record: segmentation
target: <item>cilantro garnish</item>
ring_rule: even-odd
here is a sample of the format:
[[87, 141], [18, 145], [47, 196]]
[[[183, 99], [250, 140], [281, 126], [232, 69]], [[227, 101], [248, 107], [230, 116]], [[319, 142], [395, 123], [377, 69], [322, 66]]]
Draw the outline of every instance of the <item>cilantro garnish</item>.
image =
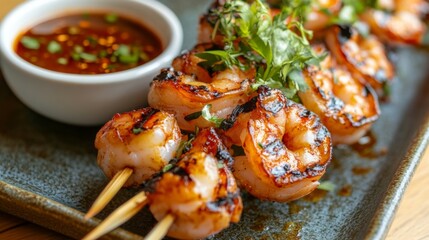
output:
[[204, 106], [201, 112], [202, 117], [206, 120], [215, 124], [216, 127], [219, 127], [224, 119], [222, 119], [216, 116], [211, 114], [210, 110], [212, 106], [211, 104], [208, 104]]
[[298, 90], [302, 90], [306, 86], [300, 73], [303, 68], [311, 64], [318, 64], [322, 58], [313, 52], [308, 40], [312, 33], [304, 29], [302, 22], [295, 20], [285, 21], [288, 17], [299, 19], [298, 15], [302, 15], [304, 10], [296, 4], [291, 4], [283, 7], [278, 15], [271, 17], [268, 7], [259, 0], [250, 3], [238, 1], [227, 1], [224, 6], [210, 13], [211, 19], [218, 19], [214, 24], [214, 36], [219, 33], [224, 37], [224, 50], [208, 51], [196, 55], [205, 60], [199, 65], [206, 68], [210, 67], [214, 70], [221, 70], [227, 67], [237, 66], [242, 69], [253, 63], [257, 66], [256, 83], [252, 86], [255, 90], [261, 85], [265, 85], [282, 90], [286, 97], [294, 98]]

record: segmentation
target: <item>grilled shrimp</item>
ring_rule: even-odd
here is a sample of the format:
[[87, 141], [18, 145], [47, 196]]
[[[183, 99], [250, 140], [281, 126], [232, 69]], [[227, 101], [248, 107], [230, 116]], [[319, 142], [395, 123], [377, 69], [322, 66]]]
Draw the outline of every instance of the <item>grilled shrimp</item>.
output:
[[391, 82], [395, 75], [393, 66], [386, 54], [383, 44], [374, 36], [363, 37], [353, 28], [345, 26], [334, 26], [326, 33], [326, 42], [330, 51], [338, 64], [345, 65], [354, 76], [364, 84], [369, 83], [379, 95], [382, 95], [383, 87]]
[[[368, 131], [372, 124], [379, 117], [379, 110], [378, 99], [373, 89], [369, 86], [361, 83], [353, 77], [346, 68], [335, 63], [335, 62], [329, 54], [319, 66], [310, 66], [303, 71], [304, 75], [304, 79], [308, 87], [306, 90], [299, 92], [299, 96], [304, 106], [318, 115], [324, 125], [327, 127], [331, 134], [333, 144], [351, 144], [356, 142]], [[314, 50], [320, 53], [326, 51], [322, 45], [315, 45]]]
[[[300, 105], [286, 99], [279, 90], [272, 90], [266, 87], [259, 87], [257, 98], [246, 107], [241, 106], [237, 109], [242, 109], [242, 113], [237, 117], [233, 127], [226, 130], [225, 135], [230, 138], [233, 143], [240, 141], [246, 156], [236, 156], [233, 164], [234, 174], [240, 186], [245, 188], [250, 193], [259, 198], [283, 202], [297, 199], [310, 193], [319, 185], [318, 181], [324, 173], [331, 158], [331, 140], [329, 132], [320, 122], [317, 116]], [[238, 137], [237, 125], [243, 127]], [[254, 109], [250, 110], [249, 105], [254, 105]], [[232, 128], [233, 133], [229, 132]]]
[[177, 149], [181, 141], [181, 133], [178, 125], [173, 115], [168, 113], [151, 108], [145, 108], [139, 110], [117, 114], [98, 131], [95, 141], [95, 146], [98, 150], [97, 162], [108, 178], [111, 178], [119, 171], [126, 168], [132, 168], [134, 171], [124, 186], [139, 185], [155, 173], [161, 170], [175, 155]]
[[[320, 30], [329, 26], [331, 22], [330, 21], [331, 16], [329, 15], [334, 15], [340, 10], [341, 6], [341, 0], [316, 0], [318, 1], [313, 1], [312, 8], [312, 9], [307, 15], [305, 21], [304, 27], [307, 29], [315, 31]], [[328, 10], [329, 14], [326, 14]]]
[[242, 201], [234, 178], [230, 171], [226, 166], [230, 161], [231, 157], [224, 147], [213, 129], [206, 129], [201, 131], [193, 142], [190, 151], [185, 153], [171, 169], [155, 178], [148, 185], [150, 210], [158, 220], [162, 219], [168, 214], [173, 215], [174, 219], [173, 225], [169, 228], [168, 236], [181, 239], [199, 239], [207, 237], [220, 231], [229, 226], [230, 222], [239, 222], [242, 210]]
[[426, 29], [425, 24], [421, 18], [424, 13], [422, 9], [428, 9], [428, 3], [423, 0], [389, 0], [385, 1], [380, 1], [383, 3], [381, 7], [386, 9], [382, 10], [370, 9], [363, 13], [361, 17], [364, 21], [368, 23], [373, 33], [385, 41], [390, 43], [392, 42], [406, 44], [419, 44], [422, 42]]
[[214, 124], [206, 120], [202, 117], [198, 115], [205, 105], [212, 104], [211, 112], [215, 115], [221, 118], [225, 118], [231, 112], [234, 107], [247, 101], [249, 92], [251, 91], [251, 84], [254, 80], [255, 70], [251, 69], [245, 72], [236, 67], [212, 73], [211, 73], [197, 64], [203, 60], [194, 54], [203, 51], [202, 47], [208, 49], [202, 45], [198, 45], [193, 51], [184, 54], [175, 59], [172, 64], [173, 68], [161, 70], [161, 73], [157, 76], [151, 84], [148, 99], [150, 106], [174, 113], [181, 129], [186, 130], [194, 130], [196, 125], [201, 128], [212, 127]]

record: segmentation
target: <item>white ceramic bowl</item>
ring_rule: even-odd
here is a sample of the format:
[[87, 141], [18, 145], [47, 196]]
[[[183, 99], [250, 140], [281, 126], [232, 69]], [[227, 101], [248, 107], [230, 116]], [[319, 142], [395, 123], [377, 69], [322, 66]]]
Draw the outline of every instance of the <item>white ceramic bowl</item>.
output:
[[[27, 2], [17, 7], [6, 16], [0, 26], [0, 51], [2, 71], [7, 83], [18, 98], [31, 109], [45, 116], [61, 122], [78, 125], [96, 125], [104, 123], [116, 113], [131, 110], [146, 105], [149, 84], [162, 67], [169, 66], [173, 57], [177, 56], [181, 49], [183, 38], [182, 28], [178, 19], [171, 10], [157, 1], [149, 0], [37, 0]], [[115, 12], [141, 22], [159, 36], [165, 48], [161, 55], [144, 65], [125, 71], [107, 74], [89, 75], [69, 74], [51, 71], [36, 66], [20, 58], [14, 51], [14, 44], [18, 35], [40, 22], [72, 12], [87, 12], [90, 10]]]

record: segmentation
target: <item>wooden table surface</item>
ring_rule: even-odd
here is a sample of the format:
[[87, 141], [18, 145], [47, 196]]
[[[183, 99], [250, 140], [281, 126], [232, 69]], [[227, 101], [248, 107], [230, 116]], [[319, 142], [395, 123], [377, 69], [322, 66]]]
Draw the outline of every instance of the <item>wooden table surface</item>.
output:
[[[429, 185], [429, 148], [425, 154], [404, 195], [389, 231], [388, 235], [386, 239], [389, 240], [403, 239], [412, 240], [418, 240], [429, 239], [429, 191], [427, 190]], [[52, 231], [7, 214], [0, 212], [0, 239], [4, 240], [21, 239], [38, 239], [53, 240], [66, 239], [66, 237]], [[0, 11], [0, 19], [12, 8], [24, 0], [1, 0]]]

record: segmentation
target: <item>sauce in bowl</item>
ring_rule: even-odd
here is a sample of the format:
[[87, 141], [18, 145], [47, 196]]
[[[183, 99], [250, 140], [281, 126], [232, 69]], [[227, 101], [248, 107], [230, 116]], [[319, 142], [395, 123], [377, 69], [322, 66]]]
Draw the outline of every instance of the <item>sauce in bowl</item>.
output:
[[121, 71], [136, 67], [145, 63], [158, 56], [162, 51], [162, 44], [160, 40], [154, 33], [144, 26], [125, 17], [112, 13], [85, 13], [81, 14], [68, 15], [56, 18], [40, 23], [22, 34], [16, 39], [15, 51], [21, 58], [33, 64], [43, 68], [59, 72], [78, 74], [102, 74]]

